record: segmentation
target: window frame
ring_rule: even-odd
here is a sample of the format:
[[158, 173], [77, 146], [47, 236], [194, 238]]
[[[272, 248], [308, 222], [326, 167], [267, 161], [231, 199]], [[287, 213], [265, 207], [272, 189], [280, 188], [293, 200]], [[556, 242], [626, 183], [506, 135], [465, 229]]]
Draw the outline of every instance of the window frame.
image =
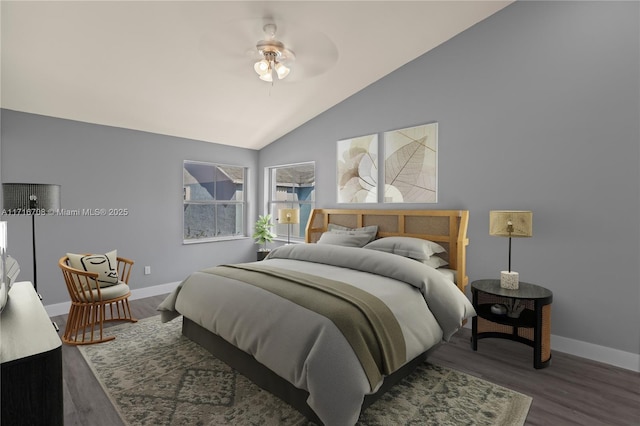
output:
[[[209, 162], [194, 160], [183, 160], [182, 171], [183, 178], [182, 191], [183, 198], [182, 219], [182, 236], [183, 244], [193, 244], [222, 241], [242, 239], [247, 237], [247, 189], [248, 167], [240, 165]], [[242, 175], [241, 199], [237, 200], [218, 200], [214, 198], [210, 200], [187, 200], [187, 183], [185, 180], [185, 173], [187, 164], [191, 164], [205, 166], [212, 166], [214, 173], [221, 172], [228, 176], [221, 168], [227, 167], [241, 169]], [[187, 238], [186, 231], [186, 209], [188, 205], [205, 205], [210, 206], [231, 205], [239, 206], [242, 210], [240, 219], [236, 218], [235, 228], [241, 230], [236, 234], [216, 236], [211, 236], [196, 238]], [[211, 229], [216, 232], [218, 220], [218, 212], [214, 211], [214, 222]]]
[[[289, 239], [294, 242], [304, 242], [306, 235], [306, 225], [312, 209], [315, 208], [316, 170], [316, 161], [305, 161], [303, 162], [279, 165], [266, 167], [266, 176], [268, 183], [265, 189], [267, 193], [266, 211], [272, 216], [274, 225], [273, 231], [277, 235], [275, 240], [286, 241]], [[278, 188], [276, 178], [277, 170], [294, 167], [303, 165], [313, 165], [313, 182], [312, 189], [309, 195], [311, 199], [285, 200], [277, 200]], [[297, 230], [294, 228], [289, 237], [286, 228], [282, 228], [278, 222], [278, 212], [279, 208], [296, 208], [300, 209], [300, 222]], [[290, 182], [292, 190], [289, 194], [295, 194], [295, 188], [301, 188], [306, 186], [303, 184], [297, 184]]]

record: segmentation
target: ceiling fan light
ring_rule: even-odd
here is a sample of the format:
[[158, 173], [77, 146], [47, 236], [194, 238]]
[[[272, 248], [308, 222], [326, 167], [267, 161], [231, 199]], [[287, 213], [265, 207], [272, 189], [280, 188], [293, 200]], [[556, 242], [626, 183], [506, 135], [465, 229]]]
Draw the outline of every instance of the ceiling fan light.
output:
[[263, 59], [255, 63], [254, 68], [254, 69], [258, 75], [262, 76], [268, 73], [270, 74], [270, 68], [269, 63], [267, 60]]
[[273, 77], [271, 72], [268, 72], [263, 74], [259, 76], [259, 79], [268, 82], [273, 82]]
[[279, 79], [284, 79], [289, 74], [290, 70], [290, 69], [281, 63], [277, 62], [275, 66], [275, 70], [277, 74]]
[[279, 60], [288, 61], [292, 61], [295, 57], [292, 51], [288, 50], [283, 43], [275, 39], [276, 28], [276, 24], [266, 24], [263, 29], [265, 33], [265, 39], [257, 42], [256, 47], [257, 51], [261, 56], [261, 60], [254, 63], [254, 69], [261, 80], [272, 83], [276, 79], [285, 79], [291, 70], [285, 65], [279, 62]]

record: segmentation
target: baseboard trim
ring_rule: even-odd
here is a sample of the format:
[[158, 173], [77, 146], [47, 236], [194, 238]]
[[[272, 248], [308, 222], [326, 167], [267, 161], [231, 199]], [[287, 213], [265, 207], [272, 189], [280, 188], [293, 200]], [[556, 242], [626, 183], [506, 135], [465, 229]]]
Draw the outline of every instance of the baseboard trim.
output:
[[171, 293], [182, 281], [178, 281], [176, 282], [168, 283], [155, 286], [132, 290], [132, 294], [130, 298], [133, 300], [165, 294]]
[[[603, 363], [637, 372], [640, 372], [640, 355], [586, 342], [555, 335], [551, 335], [551, 342], [552, 351], [557, 351]], [[132, 290], [131, 300], [138, 299], [171, 293], [181, 282], [173, 282], [164, 284]], [[67, 314], [71, 303], [69, 302], [44, 306], [49, 316], [54, 316]], [[464, 326], [471, 329], [471, 320]]]
[[[556, 351], [603, 363], [609, 365], [626, 369], [636, 372], [640, 372], [640, 355], [582, 341], [555, 335], [551, 335], [551, 346], [552, 352]], [[470, 319], [463, 327], [471, 330], [472, 322]]]
[[558, 351], [600, 362], [610, 365], [638, 372], [640, 372], [640, 354], [636, 354], [586, 342], [560, 336], [552, 335], [551, 340], [552, 351]]
[[[131, 290], [130, 300], [140, 299], [169, 293], [173, 291], [181, 282], [173, 282], [144, 288]], [[59, 304], [46, 305], [45, 309], [50, 317], [67, 314], [69, 312], [70, 302], [57, 303]]]

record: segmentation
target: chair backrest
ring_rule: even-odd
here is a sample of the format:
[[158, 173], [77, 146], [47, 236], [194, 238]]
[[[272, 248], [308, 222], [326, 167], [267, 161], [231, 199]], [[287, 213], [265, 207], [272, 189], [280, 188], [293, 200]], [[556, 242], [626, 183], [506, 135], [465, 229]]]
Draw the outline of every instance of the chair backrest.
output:
[[[59, 261], [59, 266], [61, 269], [70, 295], [72, 300], [80, 302], [92, 302], [102, 300], [101, 290], [97, 273], [90, 272], [74, 268], [69, 265], [69, 260], [68, 256], [63, 256]], [[117, 269], [119, 281], [128, 285], [128, 283], [134, 261], [121, 257], [117, 257]]]
[[117, 268], [119, 279], [122, 282], [128, 284], [129, 279], [131, 271], [134, 261], [126, 258], [121, 257], [117, 257]]
[[64, 256], [60, 259], [58, 264], [62, 271], [67, 288], [72, 301], [77, 302], [95, 302], [101, 300], [101, 293], [99, 284], [97, 278], [99, 274], [73, 268], [68, 265], [68, 256]]

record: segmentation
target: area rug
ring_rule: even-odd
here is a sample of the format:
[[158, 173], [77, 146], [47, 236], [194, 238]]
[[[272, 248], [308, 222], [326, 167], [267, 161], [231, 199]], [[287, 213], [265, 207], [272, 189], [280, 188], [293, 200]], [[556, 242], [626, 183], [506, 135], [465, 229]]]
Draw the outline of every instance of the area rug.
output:
[[[118, 337], [114, 341], [78, 348], [126, 424], [133, 425], [287, 425], [306, 426], [310, 424], [300, 413], [276, 397], [258, 387], [181, 334], [181, 319], [176, 319], [163, 325], [158, 316], [144, 319], [134, 324], [122, 324], [108, 329]], [[395, 386], [361, 414], [358, 425], [523, 425], [531, 403], [530, 397], [458, 371], [425, 362], [411, 375]]]

